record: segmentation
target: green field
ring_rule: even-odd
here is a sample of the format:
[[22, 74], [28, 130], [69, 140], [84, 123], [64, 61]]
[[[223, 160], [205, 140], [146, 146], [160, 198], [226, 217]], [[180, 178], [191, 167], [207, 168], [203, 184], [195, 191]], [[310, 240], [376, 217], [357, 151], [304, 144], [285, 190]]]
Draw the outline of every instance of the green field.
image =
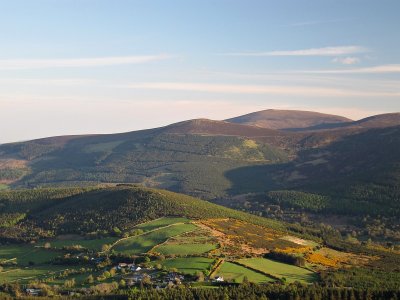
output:
[[116, 244], [113, 248], [116, 251], [125, 254], [138, 254], [147, 252], [157, 245], [164, 242], [169, 238], [187, 232], [195, 230], [197, 226], [190, 224], [178, 224], [163, 228], [138, 236], [132, 237], [122, 240]]
[[246, 276], [250, 282], [259, 283], [271, 282], [275, 281], [275, 280], [266, 276], [262, 274], [249, 269], [230, 262], [224, 262], [219, 270], [215, 276], [223, 276], [225, 281], [234, 281], [238, 283], [242, 282], [244, 277]]
[[244, 265], [248, 266], [252, 268], [280, 278], [286, 278], [286, 281], [290, 283], [293, 282], [298, 281], [302, 283], [310, 283], [314, 282], [318, 280], [317, 274], [309, 270], [292, 265], [278, 262], [272, 260], [261, 258], [252, 258], [248, 259], [241, 259], [237, 261]]
[[9, 186], [5, 184], [1, 184], [0, 182], [0, 190], [5, 190], [9, 188]]
[[22, 283], [26, 283], [36, 278], [41, 277], [45, 277], [49, 274], [61, 271], [67, 268], [64, 266], [59, 266], [47, 265], [45, 266], [30, 267], [20, 268], [6, 269], [2, 272], [0, 272], [0, 283], [5, 282], [10, 282], [18, 280], [22, 282]]
[[22, 265], [26, 266], [31, 262], [35, 264], [40, 264], [45, 263], [49, 261], [62, 254], [56, 251], [46, 249], [34, 247], [29, 245], [7, 245], [5, 246], [0, 246], [0, 261], [7, 260], [12, 260], [19, 264], [17, 265]]
[[79, 245], [90, 250], [99, 251], [101, 250], [102, 245], [107, 244], [112, 244], [118, 240], [118, 238], [116, 237], [106, 237], [108, 238], [94, 239], [87, 240], [83, 239], [60, 239], [52, 240], [48, 241], [50, 244], [52, 248], [57, 248], [61, 249], [62, 247], [67, 246]]
[[193, 255], [206, 253], [214, 249], [216, 249], [217, 246], [214, 244], [200, 244], [188, 243], [186, 244], [164, 244], [156, 247], [153, 251], [153, 252], [157, 252], [165, 255], [169, 255], [173, 254], [178, 255]]
[[134, 227], [136, 228], [141, 229], [145, 232], [151, 231], [159, 228], [178, 223], [187, 223], [192, 221], [186, 218], [176, 217], [164, 217], [155, 220], [140, 224]]
[[211, 266], [213, 262], [213, 259], [211, 259], [200, 257], [191, 257], [189, 258], [179, 258], [169, 259], [162, 262], [161, 263], [162, 265], [168, 269], [174, 268], [178, 269], [179, 272], [186, 274], [195, 274], [199, 272], [210, 270]]

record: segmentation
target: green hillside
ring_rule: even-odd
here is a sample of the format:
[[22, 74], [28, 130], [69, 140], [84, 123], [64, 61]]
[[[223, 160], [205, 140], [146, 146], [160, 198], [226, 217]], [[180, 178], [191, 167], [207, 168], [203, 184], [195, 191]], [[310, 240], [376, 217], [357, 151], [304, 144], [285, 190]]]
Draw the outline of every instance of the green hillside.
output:
[[[150, 187], [159, 187], [211, 199], [218, 196], [226, 195], [226, 191], [231, 188], [231, 183], [223, 174], [238, 167], [283, 162], [288, 160], [288, 152], [275, 145], [247, 136], [271, 134], [269, 130], [255, 128], [255, 134], [252, 127], [239, 125], [238, 135], [225, 135], [228, 126], [224, 122], [221, 128], [213, 124], [216, 134], [202, 133], [205, 129], [197, 124], [189, 124], [170, 126], [163, 129], [112, 135], [103, 135], [79, 137], [52, 138], [13, 144], [0, 145], [0, 182], [5, 179], [14, 187], [19, 187], [92, 185], [101, 182], [112, 183], [131, 182], [140, 183]], [[272, 132], [279, 140], [281, 133]], [[1, 166], [1, 160], [9, 162]]]
[[163, 190], [157, 190], [135, 186], [119, 186], [115, 187], [43, 189], [0, 192], [0, 214], [2, 222], [0, 229], [0, 239], [28, 241], [40, 237], [50, 237], [61, 234], [86, 234], [111, 235], [131, 230], [137, 224], [165, 216], [177, 216], [195, 219], [220, 218], [232, 218], [249, 221], [253, 223], [278, 229], [282, 229], [286, 227], [281, 223], [230, 209], [188, 196]]
[[[291, 225], [219, 206], [206, 201], [173, 192], [132, 185], [109, 186], [83, 188], [49, 188], [0, 192], [0, 266], [0, 287], [8, 293], [9, 284], [39, 285], [58, 294], [88, 287], [103, 287], [115, 281], [121, 291], [143, 285], [167, 287], [172, 278], [178, 286], [182, 283], [200, 287], [236, 286], [240, 283], [279, 283], [277, 286], [318, 284], [322, 287], [340, 284], [342, 288], [370, 285], [396, 291], [399, 277], [398, 273], [399, 251], [382, 247], [373, 243], [367, 244], [355, 243], [344, 238], [337, 231]], [[215, 281], [217, 275], [225, 278], [223, 283]], [[127, 265], [132, 263], [136, 265], [132, 268]], [[138, 282], [130, 282], [136, 277]]]
[[[277, 204], [319, 212], [323, 211], [344, 214], [399, 214], [400, 159], [399, 155], [400, 139], [399, 114], [380, 115], [353, 122], [338, 117], [309, 113], [300, 114], [289, 112], [290, 120], [286, 120], [288, 112], [266, 111], [266, 115], [256, 113], [257, 121], [279, 122], [290, 128], [319, 124], [327, 124], [334, 120], [339, 127], [315, 131], [287, 132], [254, 126], [202, 119], [186, 121], [155, 129], [118, 134], [56, 137], [19, 143], [0, 145], [0, 187], [21, 188], [67, 186], [92, 186], [101, 183], [139, 183], [148, 187], [162, 188], [206, 199], [229, 199], [233, 196], [249, 193], [273, 192], [268, 199]], [[313, 194], [324, 199], [315, 203], [301, 193]], [[289, 199], [282, 198], [287, 194]]]
[[[344, 138], [323, 148], [305, 151], [283, 171], [282, 181], [287, 182], [288, 187], [314, 193], [324, 195], [324, 203], [320, 203], [320, 210], [340, 213], [355, 214], [379, 214], [395, 216], [400, 215], [400, 150], [400, 127], [374, 129]], [[292, 180], [294, 173], [297, 179]], [[298, 200], [303, 197], [297, 195]]]

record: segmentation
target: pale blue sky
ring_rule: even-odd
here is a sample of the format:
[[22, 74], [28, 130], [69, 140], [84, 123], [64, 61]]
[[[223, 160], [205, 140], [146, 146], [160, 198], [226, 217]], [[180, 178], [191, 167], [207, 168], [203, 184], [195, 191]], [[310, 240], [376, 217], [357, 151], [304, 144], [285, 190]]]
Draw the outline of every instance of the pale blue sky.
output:
[[148, 1], [96, 0], [0, 0], [0, 143], [63, 134], [118, 132], [154, 127], [185, 119], [201, 117], [221, 119], [258, 110], [272, 108], [313, 110], [344, 115], [355, 119], [378, 113], [400, 111], [400, 2], [396, 0], [386, 1], [351, 0], [279, 1], [255, 0], [170, 0]]

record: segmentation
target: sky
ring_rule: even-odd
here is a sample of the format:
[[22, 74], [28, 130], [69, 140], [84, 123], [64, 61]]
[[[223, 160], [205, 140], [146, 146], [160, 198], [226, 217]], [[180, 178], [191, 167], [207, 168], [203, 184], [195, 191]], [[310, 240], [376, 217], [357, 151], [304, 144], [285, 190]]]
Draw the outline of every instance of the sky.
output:
[[0, 0], [0, 143], [20, 141], [43, 137], [70, 134], [123, 132], [166, 125], [183, 120], [197, 118], [223, 119], [265, 109], [291, 109], [308, 110], [341, 115], [354, 119], [382, 113], [400, 112], [400, 1], [396, 0], [272, 0], [85, 0]]

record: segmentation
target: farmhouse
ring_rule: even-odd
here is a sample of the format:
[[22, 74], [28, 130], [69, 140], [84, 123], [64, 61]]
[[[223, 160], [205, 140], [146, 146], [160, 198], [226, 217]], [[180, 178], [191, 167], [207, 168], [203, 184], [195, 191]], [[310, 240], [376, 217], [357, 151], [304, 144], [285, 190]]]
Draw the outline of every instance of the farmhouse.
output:
[[119, 263], [117, 267], [117, 269], [121, 270], [122, 269], [127, 267], [129, 265], [126, 263]]
[[42, 291], [42, 289], [27, 288], [25, 291], [26, 291], [27, 295], [34, 296], [39, 296], [39, 295]]

